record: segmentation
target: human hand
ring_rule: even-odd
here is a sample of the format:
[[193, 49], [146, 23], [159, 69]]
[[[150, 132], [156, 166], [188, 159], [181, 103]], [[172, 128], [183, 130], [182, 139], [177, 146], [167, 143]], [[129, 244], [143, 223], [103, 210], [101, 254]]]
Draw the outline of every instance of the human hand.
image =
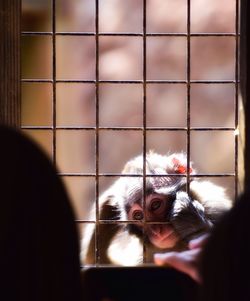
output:
[[197, 282], [201, 284], [201, 278], [198, 271], [198, 267], [199, 259], [202, 248], [207, 241], [208, 235], [203, 235], [189, 242], [189, 250], [180, 252], [173, 252], [161, 253], [163, 254], [158, 253], [154, 255], [154, 260], [156, 264], [161, 266], [164, 265], [168, 265], [188, 275]]
[[208, 239], [209, 235], [208, 234], [204, 234], [190, 241], [188, 246], [190, 250], [191, 249], [202, 248], [206, 243]]

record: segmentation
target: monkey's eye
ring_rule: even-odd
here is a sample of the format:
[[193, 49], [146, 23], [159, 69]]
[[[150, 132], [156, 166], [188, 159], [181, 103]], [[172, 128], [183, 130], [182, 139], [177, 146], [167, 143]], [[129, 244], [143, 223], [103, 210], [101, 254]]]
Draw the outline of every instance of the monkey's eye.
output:
[[162, 200], [157, 198], [156, 198], [152, 200], [150, 204], [150, 209], [149, 207], [150, 211], [151, 211], [153, 212], [157, 210], [161, 207], [162, 203]]
[[132, 218], [135, 220], [142, 220], [144, 216], [142, 210], [135, 210], [132, 215]]

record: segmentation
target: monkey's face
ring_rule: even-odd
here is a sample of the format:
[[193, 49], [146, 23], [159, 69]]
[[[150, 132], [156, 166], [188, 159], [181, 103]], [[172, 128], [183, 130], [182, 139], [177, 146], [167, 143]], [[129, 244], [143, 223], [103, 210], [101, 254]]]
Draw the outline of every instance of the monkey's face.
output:
[[[147, 223], [144, 229], [149, 242], [159, 249], [164, 249], [171, 248], [175, 246], [179, 239], [177, 234], [174, 229], [173, 225], [169, 222], [172, 210], [173, 204], [175, 200], [175, 196], [171, 195], [162, 195], [154, 193], [153, 194], [147, 195], [145, 201], [145, 208], [142, 208], [141, 204], [137, 203], [133, 204], [128, 213], [128, 218], [131, 220], [141, 221], [144, 219]], [[138, 227], [139, 232], [142, 232], [143, 225], [138, 224], [132, 228]]]

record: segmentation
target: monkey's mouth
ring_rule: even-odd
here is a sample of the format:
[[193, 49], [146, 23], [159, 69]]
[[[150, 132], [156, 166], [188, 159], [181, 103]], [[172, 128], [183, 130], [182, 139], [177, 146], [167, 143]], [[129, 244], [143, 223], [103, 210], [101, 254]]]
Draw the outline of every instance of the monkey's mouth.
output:
[[171, 225], [153, 225], [150, 230], [150, 232], [149, 239], [152, 244], [158, 248], [163, 249], [174, 247], [178, 240], [179, 240], [177, 235], [174, 229]]

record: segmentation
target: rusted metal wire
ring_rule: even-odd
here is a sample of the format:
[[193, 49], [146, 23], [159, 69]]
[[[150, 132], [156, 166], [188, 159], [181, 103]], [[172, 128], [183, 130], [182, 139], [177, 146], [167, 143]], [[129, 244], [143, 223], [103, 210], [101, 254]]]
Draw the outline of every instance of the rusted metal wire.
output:
[[[142, 7], [143, 21], [142, 32], [137, 33], [127, 32], [118, 33], [110, 32], [99, 32], [99, 0], [95, 0], [95, 30], [92, 32], [83, 32], [79, 31], [71, 32], [58, 32], [56, 28], [56, 22], [57, 18], [56, 9], [56, 0], [52, 0], [51, 4], [52, 12], [52, 31], [41, 32], [23, 31], [21, 36], [51, 36], [52, 46], [52, 78], [43, 79], [35, 78], [22, 78], [21, 83], [47, 83], [52, 85], [52, 126], [36, 126], [30, 125], [22, 126], [22, 129], [31, 130], [47, 130], [52, 132], [52, 148], [53, 160], [56, 165], [56, 132], [62, 130], [74, 130], [91, 131], [95, 132], [95, 171], [91, 173], [76, 173], [72, 172], [68, 173], [59, 173], [60, 176], [79, 177], [90, 177], [95, 179], [95, 221], [91, 221], [78, 219], [76, 222], [81, 224], [92, 223], [96, 224], [95, 237], [95, 252], [96, 264], [99, 265], [101, 260], [99, 250], [99, 228], [100, 224], [121, 224], [138, 223], [144, 225], [150, 223], [157, 224], [157, 222], [140, 221], [102, 220], [99, 219], [99, 181], [100, 177], [143, 177], [143, 208], [145, 211], [145, 201], [146, 177], [163, 176], [166, 174], [160, 175], [148, 175], [146, 172], [147, 135], [149, 131], [183, 131], [186, 135], [187, 169], [188, 171], [190, 166], [191, 141], [190, 137], [192, 132], [218, 131], [233, 132], [237, 132], [239, 123], [238, 116], [239, 69], [239, 48], [238, 44], [240, 36], [239, 31], [239, 0], [235, 0], [235, 32], [227, 33], [191, 33], [191, 0], [187, 0], [187, 22], [186, 24], [187, 32], [181, 33], [160, 33], [147, 31], [147, 0], [142, 0]], [[193, 37], [231, 37], [235, 38], [235, 78], [230, 80], [195, 80], [191, 79], [191, 41]], [[230, 85], [235, 85], [235, 118], [233, 127], [191, 127], [191, 86], [196, 84], [213, 85], [213, 84]], [[142, 85], [143, 119], [142, 126], [132, 127], [101, 127], [99, 121], [99, 87], [106, 84], [137, 84]], [[105, 173], [101, 173], [99, 169], [99, 136], [101, 131], [138, 131], [142, 133], [143, 139], [142, 147], [143, 161], [143, 170], [141, 175], [135, 174]], [[99, 43], [99, 38], [104, 36], [131, 37], [137, 37], [142, 40], [142, 79], [136, 80], [101, 80], [99, 74], [99, 58], [100, 54]], [[186, 50], [187, 54], [186, 63], [186, 78], [182, 80], [147, 80], [147, 37], [182, 37], [186, 39]], [[147, 126], [147, 86], [150, 84], [163, 84], [186, 85], [186, 106], [187, 110], [186, 117], [186, 125], [183, 127], [151, 127]], [[95, 85], [95, 95], [96, 121], [95, 126], [58, 126], [56, 122], [57, 113], [56, 110], [56, 87], [57, 83], [66, 84], [76, 83], [91, 84]], [[95, 38], [95, 78], [83, 80], [81, 79], [58, 78], [56, 72], [56, 38], [59, 36], [89, 36]], [[235, 150], [234, 173], [217, 173], [191, 175], [188, 173], [183, 175], [177, 174], [168, 174], [167, 176], [181, 176], [187, 178], [187, 191], [189, 191], [189, 183], [192, 178], [217, 177], [234, 177], [235, 197], [238, 192], [238, 136], [236, 133], [235, 138]], [[144, 243], [143, 248], [144, 259], [146, 257], [146, 248]]]
[[[147, 15], [146, 11], [147, 1], [143, 0], [142, 6], [143, 5], [142, 11], [143, 9], [143, 54], [142, 52], [143, 58], [143, 126], [142, 130], [143, 136], [143, 174], [143, 211], [145, 214], [146, 210], [146, 158], [147, 148], [146, 150], [147, 144], [147, 134], [146, 130], [147, 124], [147, 104], [146, 106], [147, 100], [147, 82], [146, 84], [147, 78], [147, 35], [146, 37], [147, 29]], [[143, 218], [143, 264], [145, 261], [146, 256], [146, 252], [147, 252], [145, 243], [146, 239], [145, 224], [146, 226], [147, 222], [145, 218]], [[146, 216], [144, 213], [144, 217]]]
[[191, 97], [191, 82], [190, 84], [191, 76], [191, 35], [190, 37], [191, 29], [191, 0], [187, 0], [187, 51], [186, 73], [187, 85], [187, 90], [186, 105], [187, 109], [186, 122], [186, 128], [187, 126], [186, 135], [187, 135], [186, 139], [186, 143], [187, 163], [187, 193], [189, 193], [190, 189], [190, 172], [189, 174], [190, 166], [190, 134], [191, 134], [190, 130], [190, 126], [191, 102], [190, 103]]
[[56, 30], [56, 1], [54, 0], [51, 2], [52, 8], [52, 133], [53, 131], [52, 140], [52, 157], [54, 165], [56, 166], [56, 146], [57, 148], [56, 141], [56, 91], [56, 77], [57, 79], [56, 72], [56, 34], [55, 36]]
[[[103, 33], [101, 32], [97, 33], [93, 32], [81, 32], [75, 31], [77, 32], [55, 32], [55, 35], [60, 36], [97, 36], [95, 35], [102, 36], [120, 36], [141, 37], [145, 37], [143, 36], [150, 37], [188, 37], [186, 36], [195, 37], [233, 37], [237, 35], [237, 33], [189, 33], [191, 34], [183, 33], [133, 33], [127, 32], [129, 33], [117, 33], [107, 32]], [[22, 34], [24, 36], [39, 36], [43, 35], [48, 36], [52, 36], [54, 32], [35, 32], [23, 31]]]
[[[99, 172], [98, 177], [166, 177], [164, 176], [172, 177], [170, 176], [179, 177], [186, 177], [186, 175], [184, 173], [183, 175], [177, 174], [165, 174], [149, 175], [145, 174], [147, 175], [140, 174], [142, 175], [136, 174], [130, 174], [110, 173], [100, 173]], [[204, 174], [200, 173], [199, 174], [193, 175], [191, 175], [191, 178], [210, 177], [235, 177], [235, 173], [216, 173], [218, 174], [211, 173], [207, 174], [209, 173]], [[59, 173], [60, 176], [72, 176], [78, 177], [76, 176], [92, 177], [96, 177], [96, 173], [74, 173], [70, 172], [72, 173]]]
[[[236, 80], [189, 80], [190, 84], [236, 84]], [[143, 80], [98, 80], [99, 85], [100, 84], [144, 84]], [[188, 82], [185, 80], [146, 80], [146, 84], [182, 84], [186, 85]], [[57, 78], [56, 83], [81, 83], [92, 84], [96, 84], [96, 80], [89, 80], [67, 79], [58, 79]], [[24, 83], [53, 83], [53, 80], [49, 79], [22, 79], [23, 84]]]
[[[145, 127], [147, 128], [141, 127], [98, 127], [99, 132], [100, 131], [102, 130], [107, 131], [107, 130], [114, 131], [188, 131], [186, 130], [193, 131], [234, 131], [236, 127], [190, 127], [189, 129], [186, 127]], [[97, 129], [96, 125], [95, 127], [87, 126], [57, 126], [56, 129], [59, 130], [95, 130]], [[44, 130], [48, 129], [49, 130], [53, 129], [53, 126], [23, 126], [22, 129], [36, 130], [40, 129]]]
[[95, 88], [96, 110], [96, 116], [95, 139], [95, 163], [96, 161], [95, 168], [96, 168], [95, 175], [96, 204], [96, 216], [95, 239], [95, 259], [97, 264], [101, 263], [100, 262], [99, 247], [99, 0], [95, 0], [95, 39], [96, 53], [95, 57], [96, 61], [95, 68]]

